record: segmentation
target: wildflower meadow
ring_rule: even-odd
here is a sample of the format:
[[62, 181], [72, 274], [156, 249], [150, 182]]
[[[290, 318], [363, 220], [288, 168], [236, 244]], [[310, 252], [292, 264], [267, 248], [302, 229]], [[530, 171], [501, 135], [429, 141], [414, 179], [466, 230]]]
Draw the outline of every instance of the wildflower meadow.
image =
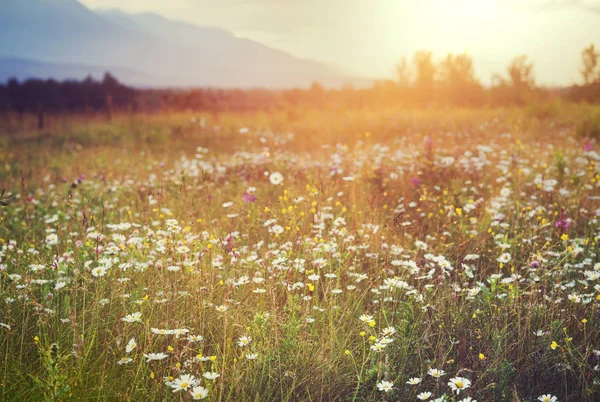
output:
[[35, 121], [3, 122], [0, 148], [0, 401], [100, 400], [105, 401], [600, 401], [600, 142], [585, 127], [587, 116], [596, 112], [592, 106], [566, 105], [545, 115], [524, 108], [413, 110], [292, 110], [208, 113], [118, 114], [112, 120], [57, 117], [47, 134], [28, 129]]

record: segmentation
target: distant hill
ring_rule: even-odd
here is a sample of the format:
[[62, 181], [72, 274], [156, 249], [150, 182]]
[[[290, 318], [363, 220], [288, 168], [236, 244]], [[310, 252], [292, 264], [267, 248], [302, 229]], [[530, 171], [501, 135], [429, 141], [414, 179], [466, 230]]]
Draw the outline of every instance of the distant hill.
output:
[[107, 68], [125, 83], [146, 86], [186, 86], [253, 87], [306, 87], [316, 80], [327, 86], [339, 86], [347, 82], [359, 84], [366, 82], [354, 79], [332, 67], [313, 61], [300, 59], [280, 50], [273, 49], [251, 40], [236, 37], [229, 32], [218, 28], [205, 27], [169, 20], [154, 14], [130, 15], [115, 11], [93, 12], [75, 0], [3, 0], [0, 19], [0, 71], [6, 74], [17, 64], [28, 65], [28, 73], [41, 78], [77, 78], [86, 69], [93, 74]]

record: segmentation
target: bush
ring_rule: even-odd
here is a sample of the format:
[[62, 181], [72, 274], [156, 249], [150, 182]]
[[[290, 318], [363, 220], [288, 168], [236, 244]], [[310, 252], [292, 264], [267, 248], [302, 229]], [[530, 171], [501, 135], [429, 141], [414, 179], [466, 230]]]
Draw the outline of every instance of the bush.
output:
[[581, 121], [577, 127], [577, 137], [592, 138], [600, 141], [600, 111], [597, 110], [582, 121]]

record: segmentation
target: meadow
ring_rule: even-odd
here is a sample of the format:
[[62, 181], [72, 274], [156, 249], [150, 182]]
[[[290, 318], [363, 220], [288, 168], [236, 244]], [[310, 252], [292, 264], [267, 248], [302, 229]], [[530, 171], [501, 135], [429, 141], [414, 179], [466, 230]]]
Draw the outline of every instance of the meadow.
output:
[[213, 401], [600, 401], [600, 136], [593, 126], [599, 111], [590, 106], [563, 104], [500, 109], [360, 110], [291, 109], [270, 112], [119, 114], [110, 123], [99, 117], [55, 116], [42, 133], [35, 130], [35, 117], [4, 117], [0, 123], [0, 240], [0, 400]]

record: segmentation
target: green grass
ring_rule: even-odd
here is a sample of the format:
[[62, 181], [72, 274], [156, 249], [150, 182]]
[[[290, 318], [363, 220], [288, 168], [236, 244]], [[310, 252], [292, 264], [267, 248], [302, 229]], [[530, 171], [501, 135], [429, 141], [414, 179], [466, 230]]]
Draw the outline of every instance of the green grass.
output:
[[[600, 397], [600, 268], [598, 252], [600, 201], [599, 143], [578, 136], [578, 128], [593, 110], [589, 106], [565, 104], [519, 110], [310, 110], [230, 114], [123, 115], [110, 122], [78, 116], [55, 116], [44, 133], [33, 131], [29, 120], [3, 119], [0, 158], [0, 187], [6, 187], [7, 205], [0, 210], [0, 400], [192, 400], [189, 391], [175, 391], [166, 383], [191, 373], [208, 392], [207, 400], [297, 401], [370, 400], [415, 400], [422, 391], [453, 402], [468, 397], [482, 401], [532, 401], [548, 393], [563, 401], [595, 401]], [[468, 378], [472, 385], [457, 395], [447, 385], [454, 376]], [[283, 183], [274, 186], [268, 178], [273, 171], [283, 174]], [[186, 329], [182, 335], [156, 333], [153, 329]], [[166, 359], [146, 362], [147, 353], [166, 353]], [[140, 312], [140, 322], [125, 323], [124, 316]], [[447, 372], [438, 380], [426, 373], [436, 368]], [[389, 393], [378, 390], [384, 380], [394, 383]], [[247, 346], [237, 344], [242, 335], [253, 338]], [[201, 376], [209, 371], [220, 375], [212, 381]], [[423, 379], [417, 386], [406, 384], [413, 376]], [[133, 337], [137, 346], [128, 353], [125, 347]], [[188, 335], [202, 335], [202, 341], [188, 341]]]

